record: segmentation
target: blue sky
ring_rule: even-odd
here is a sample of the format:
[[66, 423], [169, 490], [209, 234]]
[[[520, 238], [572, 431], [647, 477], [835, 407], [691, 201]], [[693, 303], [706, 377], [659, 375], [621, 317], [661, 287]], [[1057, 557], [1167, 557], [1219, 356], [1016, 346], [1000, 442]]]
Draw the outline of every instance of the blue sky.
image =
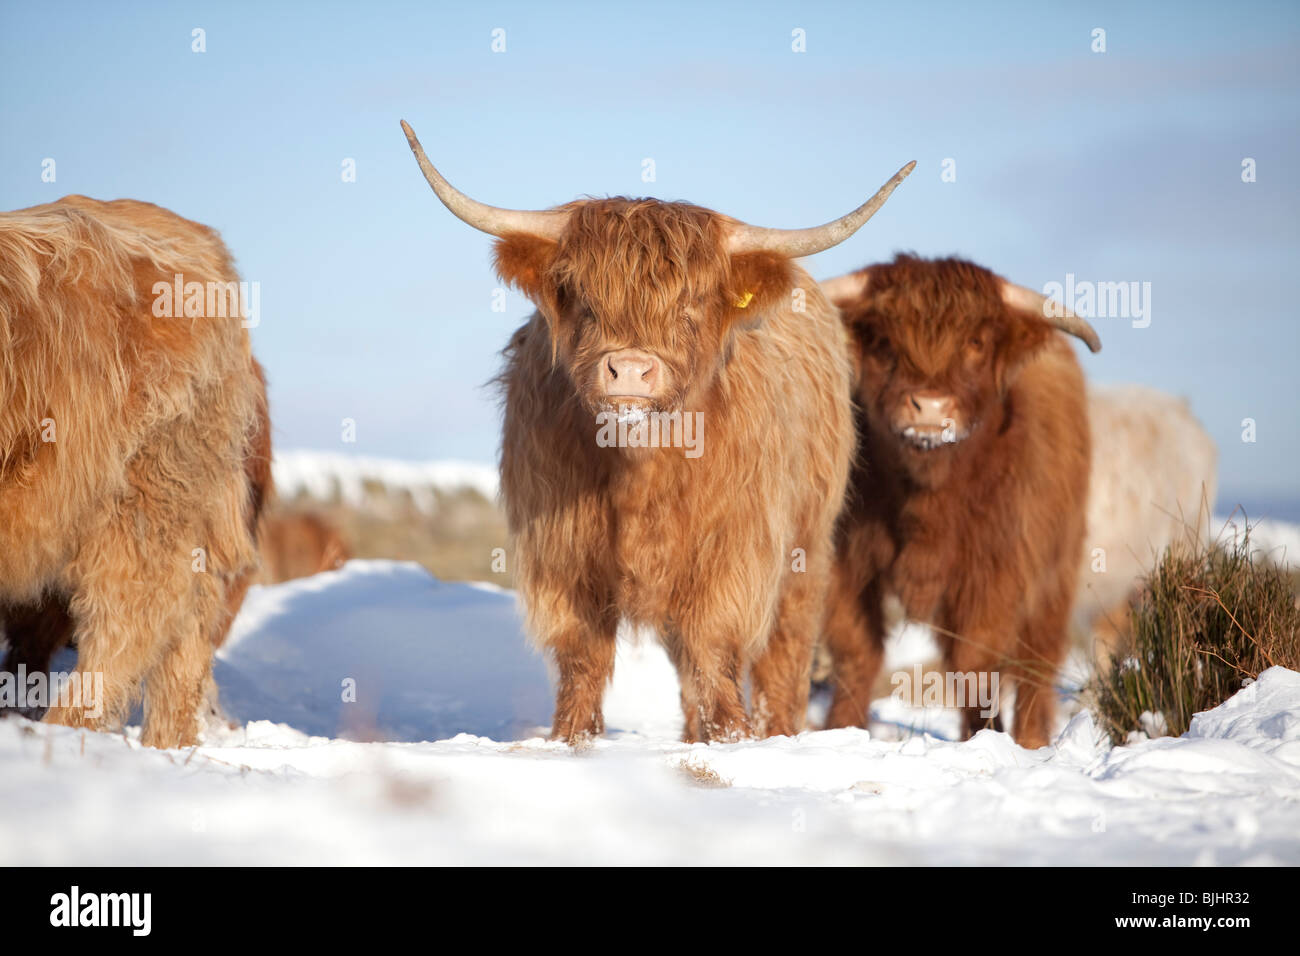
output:
[[[221, 229], [246, 279], [260, 282], [262, 318], [253, 345], [268, 368], [279, 445], [402, 457], [495, 459], [500, 415], [489, 382], [507, 338], [531, 308], [511, 291], [505, 313], [493, 311], [489, 240], [443, 211], [419, 175], [397, 123], [411, 121], [438, 167], [457, 186], [491, 204], [540, 208], [584, 195], [643, 195], [690, 200], [761, 225], [805, 226], [853, 209], [907, 159], [919, 168], [858, 236], [812, 261], [814, 276], [830, 276], [903, 251], [964, 255], [1026, 285], [1079, 280], [1151, 282], [1151, 325], [1099, 317], [1104, 352], [1082, 359], [1094, 382], [1139, 382], [1186, 396], [1221, 448], [1220, 506], [1300, 518], [1296, 277], [1300, 254], [1300, 4], [1049, 4], [619, 3], [0, 3], [0, 208], [20, 208], [70, 193], [148, 199]], [[356, 444], [341, 442], [341, 419], [356, 420]], [[1241, 182], [1244, 157], [1256, 159], [1257, 182]], [[41, 182], [43, 159], [57, 161], [57, 182]], [[1093, 29], [1106, 30], [1106, 53], [1091, 52]], [[205, 30], [206, 53], [191, 52], [193, 28]], [[1256, 420], [1256, 442], [1242, 442], [1242, 419]], [[806, 31], [806, 53], [791, 51], [793, 29]], [[493, 29], [505, 29], [506, 52], [491, 51]], [[655, 160], [656, 182], [641, 181], [643, 159]], [[356, 182], [342, 182], [342, 163], [355, 160]], [[956, 182], [941, 180], [944, 160], [955, 160]]]

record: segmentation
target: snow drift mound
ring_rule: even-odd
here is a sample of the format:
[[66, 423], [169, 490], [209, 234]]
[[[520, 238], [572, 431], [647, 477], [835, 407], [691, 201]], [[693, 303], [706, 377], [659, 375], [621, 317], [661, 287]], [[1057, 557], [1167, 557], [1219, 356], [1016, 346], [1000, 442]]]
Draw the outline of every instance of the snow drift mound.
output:
[[340, 570], [276, 586], [252, 588], [226, 645], [219, 652], [214, 671], [226, 714], [242, 724], [259, 719], [281, 723], [313, 736], [415, 741], [439, 739], [466, 733], [506, 740], [532, 735], [550, 720], [552, 693], [543, 660], [523, 640], [513, 594], [485, 585], [439, 582], [417, 564], [382, 561], [352, 561]]

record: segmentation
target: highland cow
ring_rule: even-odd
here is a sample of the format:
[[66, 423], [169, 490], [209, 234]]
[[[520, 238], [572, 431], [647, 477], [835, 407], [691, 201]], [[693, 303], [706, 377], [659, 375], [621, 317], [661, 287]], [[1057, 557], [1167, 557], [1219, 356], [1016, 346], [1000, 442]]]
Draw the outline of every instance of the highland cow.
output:
[[259, 540], [263, 561], [262, 579], [269, 583], [277, 583], [339, 569], [350, 558], [350, 551], [338, 529], [322, 515], [309, 511], [290, 511], [267, 515], [263, 521]]
[[[949, 674], [999, 675], [998, 685], [1013, 684], [1016, 694], [1013, 734], [1026, 747], [1046, 745], [1054, 711], [1052, 683], [1066, 648], [1068, 620], [1081, 564], [1089, 470], [1089, 432], [1082, 373], [1072, 350], [1054, 326], [1081, 337], [1095, 352], [1101, 345], [1088, 323], [968, 261], [901, 257], [822, 284], [827, 295], [839, 306], [852, 340], [860, 447], [840, 528], [826, 637], [835, 663], [829, 727], [863, 726], [868, 718], [871, 688], [883, 660], [882, 601], [896, 594], [908, 618], [933, 624]], [[968, 699], [962, 713], [967, 735], [985, 723], [980, 706]]]
[[[912, 167], [905, 167], [868, 202], [840, 220], [806, 230], [765, 230], [686, 203], [624, 198], [582, 200], [546, 211], [505, 210], [483, 205], [452, 188], [429, 162], [412, 130], [403, 123], [410, 146], [435, 194], [460, 220], [494, 236], [496, 270], [529, 297], [538, 309], [511, 339], [502, 376], [505, 408], [501, 480], [517, 576], [533, 639], [551, 654], [559, 675], [552, 736], [576, 744], [603, 732], [602, 699], [615, 664], [615, 631], [621, 619], [656, 629], [678, 671], [687, 741], [797, 733], [806, 710], [811, 650], [822, 620], [835, 517], [841, 505], [854, 443], [845, 334], [835, 311], [792, 258], [825, 250], [849, 237], [873, 214]], [[748, 713], [743, 688], [747, 669], [753, 686]]]
[[86, 701], [59, 700], [45, 716], [49, 722], [95, 729], [119, 725], [141, 693], [144, 700], [143, 743], [168, 748], [196, 742], [200, 705], [210, 682], [212, 648], [222, 640], [258, 562], [254, 528], [271, 481], [265, 387], [242, 321], [237, 271], [216, 232], [149, 203], [70, 196], [51, 204], [0, 215], [0, 613], [10, 647], [6, 666], [48, 667], [50, 654], [71, 640], [78, 648], [78, 673], [103, 675], [103, 699], [90, 708]]
[[1073, 619], [1076, 625], [1092, 632], [1096, 650], [1102, 658], [1129, 624], [1128, 609], [1144, 577], [1166, 549], [1203, 542], [1213, 530], [1210, 519], [1217, 486], [1217, 450], [1212, 439], [1191, 412], [1185, 400], [1141, 385], [1090, 387], [1087, 405], [1093, 444], [1084, 561]]
[[[27, 605], [0, 605], [0, 637], [8, 647], [0, 666], [0, 674], [45, 674], [49, 681], [53, 657], [63, 648], [73, 645], [73, 623], [65, 596], [53, 593], [44, 595], [38, 603]], [[272, 493], [270, 429], [264, 370], [255, 359], [253, 365], [258, 381], [259, 396], [257, 425], [246, 452], [244, 471], [248, 485], [249, 503], [247, 522], [265, 564], [267, 527], [271, 522], [264, 512]], [[213, 650], [221, 648], [250, 586], [258, 576], [257, 569], [251, 568], [225, 584], [226, 591], [222, 621], [214, 633]], [[215, 681], [208, 675], [200, 716], [203, 723], [226, 722]], [[31, 720], [41, 720], [47, 707], [18, 704], [12, 709]], [[0, 717], [8, 710], [0, 705]]]

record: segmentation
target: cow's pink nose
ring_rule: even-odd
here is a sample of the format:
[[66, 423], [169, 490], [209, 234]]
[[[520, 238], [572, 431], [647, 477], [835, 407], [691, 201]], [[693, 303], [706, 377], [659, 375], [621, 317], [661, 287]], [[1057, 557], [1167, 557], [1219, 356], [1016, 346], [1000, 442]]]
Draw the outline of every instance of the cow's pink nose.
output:
[[604, 393], [611, 397], [653, 397], [658, 393], [661, 377], [659, 360], [647, 353], [632, 349], [625, 349], [605, 354], [603, 359], [601, 375]]
[[915, 391], [908, 396], [908, 418], [911, 424], [921, 426], [942, 427], [953, 418], [956, 404], [953, 396], [931, 391]]

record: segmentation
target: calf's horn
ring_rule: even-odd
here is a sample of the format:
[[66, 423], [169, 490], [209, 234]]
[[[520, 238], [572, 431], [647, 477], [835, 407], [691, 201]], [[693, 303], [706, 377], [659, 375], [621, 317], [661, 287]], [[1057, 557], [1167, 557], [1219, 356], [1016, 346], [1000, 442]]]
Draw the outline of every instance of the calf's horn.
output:
[[1002, 297], [1005, 305], [1042, 316], [1047, 321], [1058, 328], [1083, 340], [1094, 354], [1102, 349], [1099, 336], [1089, 323], [1061, 304], [1031, 289], [1002, 280]]

